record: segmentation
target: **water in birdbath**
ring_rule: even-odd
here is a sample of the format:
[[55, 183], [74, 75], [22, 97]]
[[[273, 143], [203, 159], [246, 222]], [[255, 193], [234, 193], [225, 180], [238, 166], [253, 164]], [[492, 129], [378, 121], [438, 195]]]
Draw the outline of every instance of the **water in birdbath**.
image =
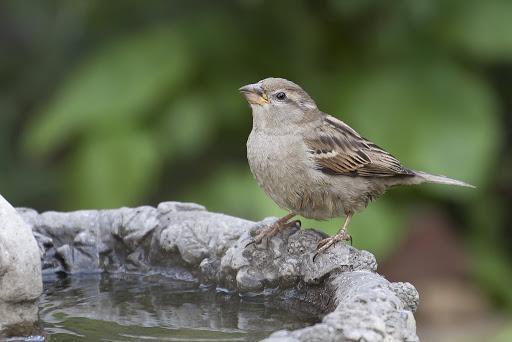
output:
[[256, 341], [266, 337], [274, 331], [284, 329], [296, 329], [319, 322], [319, 316], [296, 308], [292, 310], [285, 308], [285, 301], [273, 295], [243, 296], [209, 287], [203, 287], [192, 281], [174, 280], [158, 275], [110, 275], [102, 274], [46, 279], [44, 285], [44, 293], [40, 301], [39, 317], [44, 333], [48, 341], [72, 341], [76, 340], [93, 341], [97, 340], [114, 341]]

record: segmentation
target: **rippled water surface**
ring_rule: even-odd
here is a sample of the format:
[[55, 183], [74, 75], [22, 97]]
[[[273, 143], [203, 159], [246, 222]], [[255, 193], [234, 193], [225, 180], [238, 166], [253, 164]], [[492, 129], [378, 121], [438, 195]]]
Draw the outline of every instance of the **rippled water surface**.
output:
[[241, 297], [237, 295], [198, 286], [196, 282], [179, 281], [160, 276], [127, 276], [90, 275], [48, 280], [44, 283], [45, 290], [40, 303], [40, 316], [41, 324], [49, 341], [218, 341], [254, 341], [264, 338], [274, 331], [284, 329], [295, 329], [313, 324], [319, 320], [318, 316], [295, 310], [285, 310], [280, 299], [269, 296]]

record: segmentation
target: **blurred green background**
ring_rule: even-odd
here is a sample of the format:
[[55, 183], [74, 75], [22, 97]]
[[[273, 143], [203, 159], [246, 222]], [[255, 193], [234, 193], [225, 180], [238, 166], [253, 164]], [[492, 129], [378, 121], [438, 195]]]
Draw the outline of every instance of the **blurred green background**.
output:
[[[494, 340], [512, 340], [512, 329], [506, 324], [512, 308], [512, 234], [512, 133], [512, 0], [330, 1], [61, 1], [1, 1], [0, 9], [0, 193], [15, 205], [33, 207], [39, 210], [67, 210], [156, 204], [167, 199], [202, 203], [212, 210], [256, 220], [283, 213], [255, 184], [246, 161], [245, 143], [252, 124], [250, 109], [236, 90], [241, 86], [271, 76], [288, 78], [303, 86], [325, 112], [333, 114], [397, 156], [408, 167], [461, 179], [479, 187], [475, 190], [430, 185], [392, 190], [355, 217], [350, 228], [356, 246], [376, 253], [384, 273], [389, 279], [414, 282], [422, 297], [417, 325], [423, 340], [455, 340], [466, 333], [476, 338], [494, 336]], [[320, 228], [333, 234], [342, 220], [322, 222], [303, 220], [303, 226]]]

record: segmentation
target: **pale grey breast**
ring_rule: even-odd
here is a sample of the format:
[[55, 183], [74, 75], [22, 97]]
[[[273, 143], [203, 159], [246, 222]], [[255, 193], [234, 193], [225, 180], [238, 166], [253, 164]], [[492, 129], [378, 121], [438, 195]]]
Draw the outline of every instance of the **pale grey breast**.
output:
[[250, 167], [253, 174], [258, 184], [281, 208], [285, 209], [292, 210], [294, 206], [294, 201], [289, 194], [294, 192], [301, 168], [291, 156], [296, 153], [297, 147], [293, 145], [298, 143], [298, 139], [294, 139], [287, 135], [271, 135], [267, 134], [263, 131], [257, 131], [253, 130], [250, 135], [247, 144], [247, 154]]
[[307, 152], [307, 148], [301, 136], [292, 134], [284, 135], [267, 134], [263, 131], [252, 130], [247, 143], [247, 154], [250, 167], [257, 182], [267, 195], [282, 208], [308, 218], [323, 219], [341, 216], [344, 212], [344, 197], [341, 189], [333, 188], [320, 171], [316, 171], [312, 160]]

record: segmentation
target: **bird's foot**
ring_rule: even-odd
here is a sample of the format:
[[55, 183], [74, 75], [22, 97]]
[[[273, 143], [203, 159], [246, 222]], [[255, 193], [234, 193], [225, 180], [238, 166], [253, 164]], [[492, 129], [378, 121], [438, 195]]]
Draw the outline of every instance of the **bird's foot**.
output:
[[282, 224], [278, 224], [277, 222], [268, 227], [257, 232], [257, 235], [244, 247], [246, 248], [253, 244], [260, 244], [264, 239], [268, 240], [276, 235], [281, 231], [290, 228], [295, 228], [300, 229], [301, 225], [301, 220], [295, 220]]
[[314, 262], [317, 256], [332, 246], [334, 246], [337, 242], [344, 241], [350, 241], [351, 246], [352, 244], [352, 238], [346, 231], [342, 231], [340, 232], [334, 236], [327, 238], [324, 239], [320, 241], [319, 242], [317, 246], [317, 250], [314, 256], [313, 257], [313, 262]]

